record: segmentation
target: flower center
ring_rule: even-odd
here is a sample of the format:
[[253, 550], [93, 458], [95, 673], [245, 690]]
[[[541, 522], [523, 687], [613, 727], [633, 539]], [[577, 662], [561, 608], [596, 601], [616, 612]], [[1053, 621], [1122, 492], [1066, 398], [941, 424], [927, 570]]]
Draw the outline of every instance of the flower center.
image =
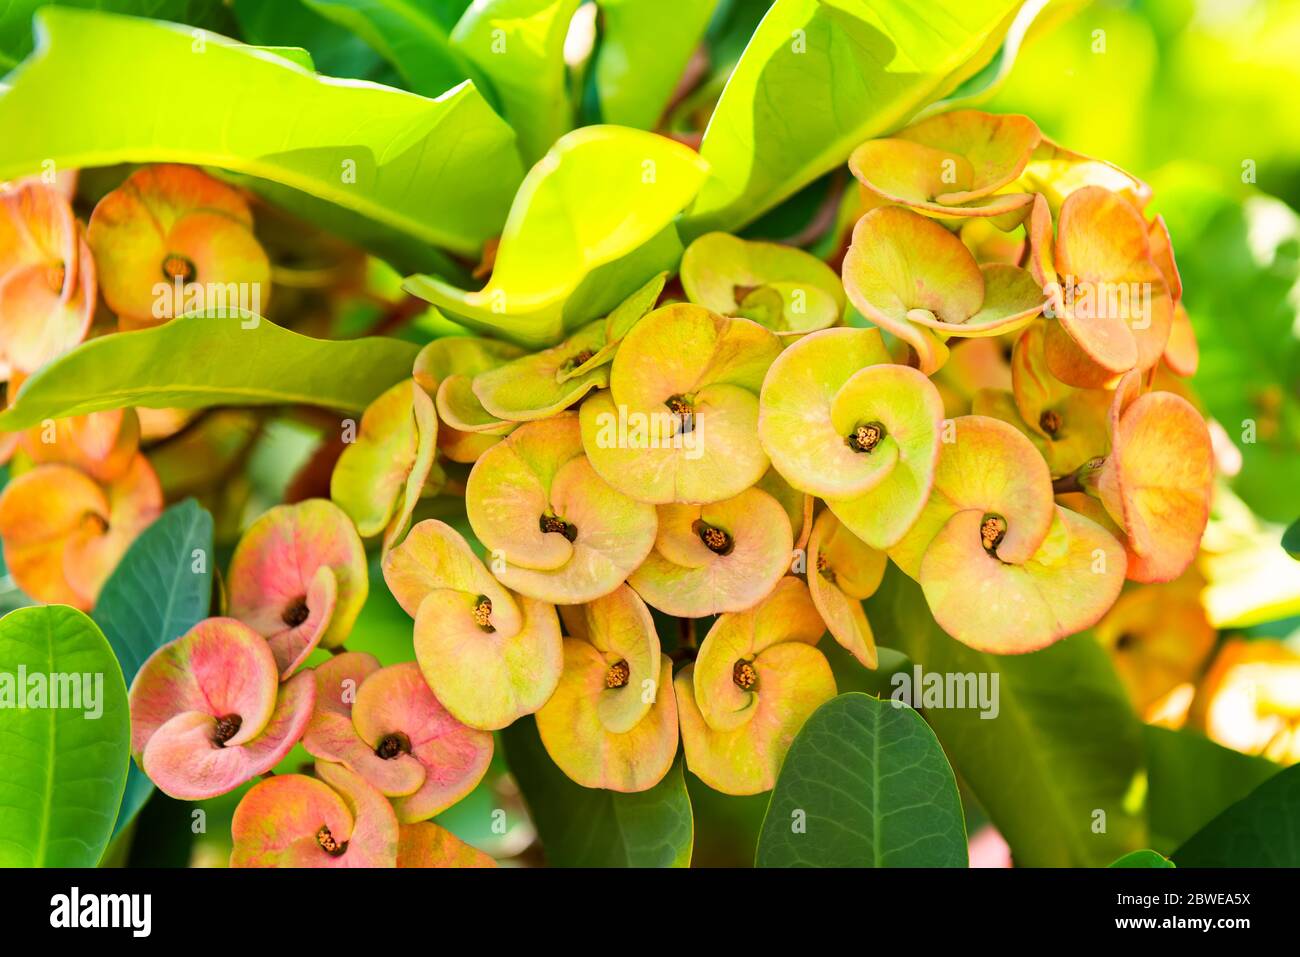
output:
[[492, 604], [491, 599], [484, 595], [480, 595], [476, 600], [472, 613], [473, 620], [478, 627], [486, 632], [494, 632], [495, 629], [491, 622]]
[[181, 279], [184, 283], [188, 283], [194, 280], [197, 271], [193, 262], [188, 258], [179, 254], [172, 253], [165, 257], [162, 263], [162, 271], [165, 277], [169, 280]]
[[565, 371], [572, 371], [582, 366], [591, 360], [595, 354], [593, 350], [587, 349], [583, 349], [566, 360], [564, 364]]
[[231, 714], [218, 718], [213, 733], [213, 741], [216, 746], [222, 747], [237, 734], [242, 725], [242, 717], [237, 714]]
[[630, 677], [630, 668], [626, 660], [620, 660], [614, 664], [609, 668], [605, 677], [605, 684], [608, 689], [620, 688], [626, 686]]
[[408, 736], [401, 732], [393, 732], [382, 738], [375, 750], [375, 755], [382, 759], [387, 760], [395, 758], [401, 754], [410, 754], [411, 746]]
[[50, 265], [45, 276], [50, 289], [56, 293], [60, 293], [62, 290], [66, 281], [66, 264], [61, 262]]
[[825, 555], [819, 553], [817, 558], [816, 565], [817, 570], [824, 579], [833, 584], [836, 582], [836, 574]]
[[878, 422], [870, 422], [858, 425], [846, 438], [846, 443], [853, 451], [863, 453], [871, 452], [885, 436], [884, 426]]
[[1117, 637], [1114, 648], [1118, 651], [1124, 651], [1130, 648], [1136, 643], [1136, 639], [1134, 635], [1128, 632], [1124, 632]]
[[679, 394], [671, 396], [665, 400], [666, 407], [677, 417], [682, 434], [693, 432], [695, 425], [694, 401], [684, 395]]
[[316, 840], [319, 846], [327, 853], [331, 856], [336, 857], [341, 856], [345, 851], [347, 847], [347, 842], [340, 842], [335, 839], [327, 825], [322, 825], [316, 834]]
[[743, 690], [752, 690], [756, 685], [758, 678], [757, 672], [752, 663], [744, 659], [738, 659], [733, 666], [733, 682]]
[[985, 550], [996, 557], [996, 550], [1004, 538], [1007, 530], [1007, 522], [1000, 516], [988, 513], [982, 520], [980, 528], [981, 542]]
[[306, 621], [309, 616], [309, 609], [307, 605], [305, 596], [298, 596], [285, 607], [281, 616], [283, 623], [290, 627], [296, 627]]
[[691, 527], [706, 547], [716, 554], [721, 555], [728, 555], [734, 547], [734, 541], [731, 535], [724, 530], [705, 522], [701, 519], [697, 519]]
[[1055, 437], [1061, 426], [1061, 418], [1059, 414], [1053, 410], [1044, 410], [1040, 417], [1039, 424], [1041, 429], [1049, 436]]
[[572, 542], [576, 539], [577, 531], [576, 526], [553, 514], [543, 514], [539, 519], [539, 528], [544, 533], [555, 533], [563, 535], [568, 541]]

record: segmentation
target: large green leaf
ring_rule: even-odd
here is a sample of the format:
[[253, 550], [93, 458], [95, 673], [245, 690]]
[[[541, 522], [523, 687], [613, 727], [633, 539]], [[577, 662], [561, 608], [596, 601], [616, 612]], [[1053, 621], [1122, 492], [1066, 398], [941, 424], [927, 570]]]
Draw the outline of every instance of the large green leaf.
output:
[[[12, 74], [12, 88], [0, 98], [0, 129], [24, 131], [0, 141], [0, 181], [31, 174], [51, 159], [59, 168], [162, 161], [212, 165], [278, 182], [339, 205], [432, 244], [475, 257], [484, 241], [497, 233], [522, 174], [510, 131], [469, 83], [435, 100], [354, 81], [322, 78], [282, 59], [215, 35], [196, 40], [187, 29], [164, 23], [55, 7], [38, 13], [40, 40], [35, 53]], [[123, 50], [130, 50], [130, 69], [123, 69]]]
[[[605, 305], [611, 296], [627, 296], [659, 270], [675, 267], [680, 248], [672, 221], [697, 192], [708, 168], [694, 151], [663, 136], [617, 126], [592, 126], [566, 134], [528, 174], [515, 199], [498, 248], [491, 278], [483, 289], [469, 293], [432, 276], [414, 276], [405, 288], [468, 323], [533, 346], [558, 339], [564, 328], [593, 317], [593, 290], [605, 294]], [[569, 300], [584, 299], [586, 308], [576, 309]]]
[[452, 44], [487, 78], [500, 101], [504, 115], [518, 135], [520, 153], [529, 165], [541, 157], [572, 124], [573, 110], [567, 90], [564, 44], [571, 20], [582, 0], [479, 0], [469, 8], [451, 33]]
[[416, 0], [305, 0], [307, 6], [319, 14], [361, 37], [395, 67], [409, 89], [426, 96], [437, 96], [466, 79], [479, 80], [478, 72], [461, 53], [451, 45], [447, 28], [439, 21], [433, 6]]
[[964, 867], [967, 863], [967, 843], [961, 804], [954, 775], [932, 730], [914, 710], [859, 693], [849, 693], [822, 705], [801, 728], [784, 760], [760, 834], [756, 864], [767, 867], [812, 866], [879, 867]]
[[1143, 726], [1148, 769], [1148, 814], [1152, 847], [1168, 855], [1220, 813], [1281, 770], [1279, 765], [1264, 758], [1251, 756], [1223, 747], [1195, 732]]
[[1010, 846], [1017, 864], [1024, 866], [1101, 866], [1148, 843], [1141, 805], [1143, 770], [1141, 727], [1106, 653], [1089, 635], [1076, 635], [1033, 654], [998, 656], [975, 651], [949, 637], [933, 621], [919, 586], [891, 565], [883, 587], [866, 604], [879, 643], [905, 651], [924, 675], [988, 675], [988, 689], [997, 676], [996, 716], [985, 718], [980, 708], [926, 708], [924, 712], [957, 773], [970, 788]]
[[1283, 771], [1260, 785], [1247, 796], [1221, 813], [1171, 856], [1178, 867], [1300, 867], [1300, 768], [1298, 764]]
[[[209, 614], [213, 574], [213, 523], [211, 515], [191, 498], [167, 509], [132, 544], [103, 586], [92, 614], [116, 655], [128, 688], [140, 666], [157, 648], [181, 636]], [[114, 830], [115, 836], [133, 819], [154, 789], [148, 778], [132, 763]]]
[[548, 865], [566, 867], [686, 867], [690, 864], [693, 839], [693, 818], [680, 758], [658, 785], [644, 792], [626, 794], [600, 789], [587, 789], [572, 782], [557, 768], [544, 750], [533, 719], [528, 716], [501, 732], [510, 769], [518, 782], [537, 827]]
[[13, 404], [0, 415], [0, 430], [16, 431], [49, 419], [120, 407], [195, 408], [217, 405], [309, 404], [347, 412], [361, 412], [377, 395], [410, 374], [418, 345], [380, 336], [351, 340], [319, 340], [286, 330], [262, 318], [253, 323], [236, 317], [185, 316], [149, 330], [113, 334], [93, 339], [41, 369], [23, 384]]
[[646, 129], [654, 129], [718, 5], [718, 0], [599, 0], [601, 23], [599, 46], [595, 55], [594, 78], [602, 122]]
[[902, 126], [918, 109], [950, 92], [995, 55], [996, 44], [1020, 4], [1019, 0], [932, 0], [922, 5], [909, 0], [777, 0], [761, 23], [732, 74], [708, 126], [700, 151], [714, 170], [691, 211], [683, 234], [688, 240], [710, 230], [735, 230], [842, 162], [860, 142]]
[[[125, 682], [108, 642], [90, 617], [68, 606], [39, 606], [15, 610], [0, 619], [0, 764], [6, 769], [0, 776], [0, 866], [92, 867], [98, 862], [108, 843], [122, 796], [129, 757], [129, 715]], [[38, 702], [35, 696], [38, 684], [45, 688]]]
[[206, 29], [228, 32], [233, 23], [229, 10], [220, 0], [6, 0], [0, 7], [0, 75], [12, 68], [32, 51], [33, 43], [32, 18], [38, 7], [53, 5], [90, 9], [98, 9], [183, 23]]

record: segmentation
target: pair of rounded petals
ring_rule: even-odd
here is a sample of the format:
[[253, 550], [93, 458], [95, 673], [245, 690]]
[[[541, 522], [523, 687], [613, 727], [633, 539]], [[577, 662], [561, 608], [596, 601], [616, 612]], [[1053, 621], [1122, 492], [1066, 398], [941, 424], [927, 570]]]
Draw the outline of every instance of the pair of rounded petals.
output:
[[536, 715], [537, 728], [546, 751], [570, 779], [585, 787], [631, 792], [646, 790], [659, 782], [669, 770], [677, 751], [678, 717], [670, 659], [662, 653], [653, 620], [644, 602], [626, 585], [590, 604], [562, 606], [561, 613], [569, 636], [564, 639], [564, 669], [554, 693]]
[[34, 464], [61, 464], [75, 467], [100, 483], [110, 482], [128, 469], [139, 450], [140, 440], [140, 421], [135, 409], [126, 408], [102, 411], [45, 422], [21, 433], [21, 447]]
[[577, 414], [563, 414], [549, 419], [526, 423], [478, 458], [466, 483], [466, 512], [476, 536], [498, 561], [497, 577], [506, 587], [529, 597], [555, 603], [576, 603], [594, 600], [615, 590], [643, 561], [654, 545], [657, 525], [655, 508], [615, 489], [599, 476], [585, 453]]
[[[1182, 289], [1163, 220], [1148, 224], [1137, 207], [1122, 194], [1098, 186], [1084, 186], [1065, 197], [1055, 223], [1055, 235], [1046, 197], [1037, 197], [1027, 226], [1031, 243], [1030, 266], [1049, 297], [1049, 313], [1056, 321], [1049, 323], [1045, 346], [1048, 366], [1056, 377], [1067, 384], [1085, 388], [1102, 386], [1131, 369], [1151, 370], [1165, 354], [1175, 319], [1176, 294]], [[1195, 360], [1185, 341], [1191, 329], [1180, 325], [1180, 334], [1172, 355], [1179, 369], [1194, 368]]]
[[100, 269], [100, 287], [106, 301], [127, 329], [153, 325], [180, 315], [188, 294], [178, 297], [165, 287], [234, 283], [257, 289], [263, 310], [270, 293], [270, 263], [253, 233], [253, 215], [240, 192], [191, 166], [165, 164], [145, 167], [132, 174], [123, 184], [102, 198], [92, 214], [86, 236]]
[[1208, 427], [1199, 412], [1181, 396], [1161, 391], [1140, 394], [1141, 378], [1136, 371], [1124, 376], [1115, 392], [1110, 411], [1111, 452], [1095, 479], [1095, 487], [1108, 514], [1124, 530], [1128, 555], [1128, 577], [1139, 582], [1161, 582], [1176, 579], [1195, 559], [1208, 518], [1215, 466]]
[[403, 825], [384, 796], [353, 771], [340, 764], [317, 761], [314, 777], [301, 774], [278, 775], [258, 783], [243, 797], [233, 816], [231, 867], [389, 868], [394, 867], [495, 867], [492, 858], [466, 844], [431, 821]]
[[29, 373], [81, 343], [90, 328], [97, 298], [95, 261], [67, 198], [56, 189], [37, 181], [28, 181], [12, 192], [0, 196], [0, 377], [7, 378], [14, 372]]
[[846, 301], [839, 278], [823, 261], [801, 249], [768, 242], [751, 241], [717, 232], [703, 235], [691, 243], [683, 255], [680, 270], [681, 282], [689, 300], [722, 315], [746, 317], [782, 336], [796, 335], [832, 326], [843, 316]]
[[563, 668], [563, 648], [555, 606], [511, 592], [494, 578], [460, 534], [441, 521], [427, 520], [416, 524], [401, 544], [384, 556], [383, 569], [387, 587], [404, 610], [415, 619], [414, 640], [416, 657], [426, 681], [440, 703], [459, 721], [473, 728], [496, 730], [541, 707], [553, 693]]
[[454, 805], [477, 785], [487, 770], [494, 747], [491, 733], [466, 727], [447, 712], [427, 685], [417, 664], [409, 662], [382, 668], [372, 655], [349, 652], [337, 655], [314, 669], [316, 688], [315, 708], [302, 740], [305, 749], [315, 757], [346, 766], [391, 799], [399, 821], [406, 823], [427, 819]]
[[1015, 181], [1021, 176], [1043, 138], [1035, 122], [1022, 115], [998, 115], [972, 110], [947, 112], [916, 122], [888, 138], [872, 140], [859, 146], [850, 157], [849, 168], [863, 185], [881, 199], [912, 208], [938, 218], [996, 217], [1000, 228], [1009, 229], [1022, 219], [1033, 196], [1018, 189]]
[[888, 554], [906, 573], [919, 580], [936, 621], [954, 638], [980, 651], [1015, 653], [1034, 651], [1094, 624], [1113, 604], [1123, 584], [1125, 565], [1122, 546], [1102, 527], [1084, 516], [1055, 505], [1048, 467], [1029, 439], [1007, 423], [979, 415], [954, 419], [952, 441], [944, 443], [930, 498], [913, 527]]
[[918, 370], [891, 363], [878, 330], [839, 327], [810, 334], [787, 348], [771, 367], [760, 396], [758, 436], [775, 469], [796, 489], [823, 498], [839, 520], [866, 544], [879, 549], [895, 544], [910, 526], [927, 500], [938, 454], [944, 409], [936, 387]]
[[164, 498], [157, 478], [147, 459], [137, 451], [111, 480], [101, 483], [76, 467], [60, 464], [39, 465], [11, 480], [0, 495], [0, 532], [7, 568], [24, 592], [41, 602], [68, 604], [85, 611], [93, 607], [101, 587], [135, 538], [161, 513]]
[[794, 542], [790, 518], [780, 501], [757, 487], [744, 490], [733, 498], [704, 505], [672, 504], [659, 506], [658, 531], [653, 550], [627, 580], [647, 603], [667, 614], [684, 617], [700, 617], [747, 609], [765, 596], [790, 569]]
[[1031, 439], [1042, 454], [1053, 476], [1069, 475], [1094, 458], [1104, 457], [1109, 449], [1109, 415], [1112, 393], [1102, 389], [1081, 389], [1061, 383], [1051, 372], [1046, 360], [1045, 349], [1047, 326], [1045, 321], [1034, 323], [1024, 331], [1014, 346], [1011, 363], [1013, 387], [1009, 390], [983, 389], [973, 397], [972, 412], [1008, 421]]
[[131, 685], [132, 751], [141, 768], [162, 791], [181, 800], [200, 800], [225, 793], [278, 764], [301, 738], [311, 716], [316, 693], [315, 681], [309, 673], [298, 674], [281, 685], [277, 663], [266, 641], [248, 626], [231, 618], [211, 618], [201, 622], [183, 636], [159, 649], [145, 661]]
[[230, 614], [249, 625], [267, 640], [283, 678], [292, 674], [318, 645], [334, 648], [346, 639], [368, 595], [368, 580], [364, 547], [349, 517], [337, 506], [325, 499], [310, 499], [296, 504], [276, 506], [263, 514], [243, 534], [230, 563]]
[[761, 603], [746, 611], [721, 615], [707, 634], [695, 662], [680, 671], [674, 681], [687, 766], [707, 785], [723, 793], [741, 795], [771, 790], [785, 755], [800, 728], [816, 708], [836, 695], [837, 687], [828, 661], [815, 646], [826, 628], [802, 580], [786, 576]]
[[362, 417], [355, 440], [342, 451], [331, 476], [330, 496], [350, 517], [361, 536], [366, 538], [383, 533], [386, 548], [403, 535], [434, 468], [439, 424], [432, 399], [413, 377], [393, 385], [369, 405]]
[[748, 319], [724, 317], [692, 303], [676, 303], [652, 311], [632, 327], [617, 350], [610, 372], [609, 387], [586, 399], [580, 410], [583, 444], [594, 470], [613, 487], [636, 500], [654, 504], [715, 502], [730, 498], [756, 483], [768, 468], [768, 457], [754, 436], [758, 417], [758, 394], [766, 372], [781, 351], [781, 341], [773, 332]]
[[858, 221], [841, 271], [847, 296], [865, 318], [899, 337], [916, 351], [921, 371], [931, 375], [947, 358], [947, 337], [981, 337], [1008, 333], [1027, 324], [1042, 311], [1045, 299], [1041, 285], [1029, 271], [1002, 262], [980, 264], [961, 239], [938, 223], [902, 207], [890, 206], [871, 210]]

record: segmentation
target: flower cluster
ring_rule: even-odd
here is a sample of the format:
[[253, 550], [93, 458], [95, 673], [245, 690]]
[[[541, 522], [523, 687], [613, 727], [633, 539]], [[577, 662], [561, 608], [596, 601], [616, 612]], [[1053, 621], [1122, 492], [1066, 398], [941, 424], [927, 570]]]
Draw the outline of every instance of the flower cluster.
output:
[[[992, 653], [1029, 653], [1099, 623], [1126, 583], [1170, 583], [1194, 560], [1208, 516], [1213, 467], [1208, 427], [1177, 378], [1195, 371], [1197, 353], [1166, 228], [1146, 213], [1150, 190], [1119, 169], [1052, 144], [1027, 118], [962, 111], [929, 118], [852, 153], [856, 224], [842, 246], [842, 274], [803, 250], [712, 232], [686, 248], [677, 277], [659, 274], [610, 312], [538, 352], [473, 334], [437, 338], [421, 350], [409, 374], [371, 403], [333, 467], [328, 495], [269, 509], [243, 532], [224, 580], [221, 611], [153, 654], [130, 687], [133, 754], [163, 792], [192, 801], [228, 792], [259, 777], [234, 814], [235, 866], [465, 866], [492, 862], [429, 821], [468, 794], [486, 774], [496, 732], [531, 714], [552, 761], [578, 785], [632, 793], [656, 786], [678, 757], [708, 786], [732, 795], [768, 791], [801, 724], [837, 690], [821, 641], [827, 633], [865, 668], [877, 667], [876, 641], [864, 607], [891, 563], [919, 582], [936, 622], [959, 642]], [[44, 184], [22, 184], [0, 215], [0, 361], [14, 390], [23, 376], [88, 336], [99, 290], [119, 329], [149, 327], [186, 309], [154, 286], [269, 282], [270, 268], [241, 193], [191, 168], [142, 168], [98, 203], [83, 230], [64, 195]], [[111, 567], [163, 504], [133, 410], [72, 418], [19, 437], [21, 467], [0, 498], [0, 536], [13, 577], [35, 598], [90, 607]], [[414, 661], [388, 666], [345, 645], [369, 592], [366, 539], [379, 548], [384, 585], [413, 621]], [[464, 523], [425, 517], [433, 497], [462, 499]], [[316, 760], [306, 773], [271, 773], [298, 744]], [[1169, 688], [1138, 668], [1125, 679], [1152, 702]]]

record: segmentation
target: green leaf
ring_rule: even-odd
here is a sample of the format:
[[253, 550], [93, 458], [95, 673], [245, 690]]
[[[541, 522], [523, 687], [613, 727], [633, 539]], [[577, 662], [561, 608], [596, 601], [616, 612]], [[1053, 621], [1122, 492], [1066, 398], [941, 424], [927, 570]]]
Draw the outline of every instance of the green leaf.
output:
[[765, 867], [963, 867], [967, 865], [967, 844], [961, 804], [954, 775], [932, 730], [914, 710], [858, 693], [843, 694], [821, 706], [799, 731], [783, 763], [760, 834], [756, 864]]
[[1182, 844], [1218, 814], [1280, 771], [1280, 766], [1264, 758], [1247, 755], [1221, 746], [1195, 732], [1144, 726], [1143, 731], [1148, 767], [1148, 812], [1152, 846], [1166, 855]]
[[[91, 618], [68, 606], [39, 606], [16, 610], [0, 619], [0, 764], [6, 769], [0, 777], [0, 866], [94, 867], [109, 843], [123, 791], [129, 757], [129, 717], [126, 686], [110, 645]], [[39, 701], [34, 697], [39, 685], [45, 688]]]
[[567, 89], [564, 44], [571, 20], [582, 0], [480, 0], [469, 8], [451, 33], [452, 44], [486, 76], [501, 103], [504, 116], [518, 134], [518, 148], [526, 163], [531, 164], [545, 154], [555, 141], [572, 126], [573, 112]]
[[[57, 0], [57, 5], [88, 9], [104, 9], [119, 13], [183, 23], [206, 29], [229, 32], [234, 22], [221, 0]], [[39, 7], [54, 5], [53, 0], [9, 0], [0, 7], [0, 75], [17, 65], [33, 48], [32, 17]]]
[[587, 789], [572, 782], [557, 768], [544, 750], [533, 719], [528, 716], [501, 732], [509, 765], [523, 793], [539, 833], [548, 865], [566, 867], [689, 867], [693, 841], [693, 821], [691, 805], [685, 787], [680, 756], [661, 783], [644, 792], [626, 794], [600, 789]]
[[920, 108], [950, 92], [995, 53], [991, 38], [1000, 39], [1020, 0], [932, 0], [924, 5], [902, 0], [777, 0], [754, 34], [725, 88], [703, 139], [701, 153], [714, 170], [691, 211], [683, 232], [687, 241], [713, 230], [734, 231], [845, 160], [862, 141], [902, 126]]
[[[92, 615], [115, 653], [128, 689], [140, 666], [158, 648], [182, 635], [208, 615], [212, 589], [213, 517], [191, 498], [167, 509], [133, 543], [104, 584]], [[115, 836], [133, 819], [154, 789], [147, 776], [132, 763], [114, 831]]]
[[1019, 866], [1104, 866], [1122, 854], [1147, 845], [1145, 821], [1141, 813], [1143, 770], [1141, 725], [1105, 651], [1088, 635], [1076, 635], [1032, 654], [997, 656], [974, 651], [951, 638], [934, 623], [919, 586], [891, 565], [881, 588], [865, 605], [879, 643], [905, 652], [925, 676], [986, 676], [989, 693], [996, 677], [996, 713], [977, 707], [925, 707], [924, 712], [958, 775], [970, 788], [1010, 846]]
[[425, 96], [438, 96], [466, 79], [473, 79], [481, 89], [478, 72], [459, 51], [451, 45], [447, 30], [437, 18], [434, 11], [418, 0], [305, 0], [308, 7], [363, 39], [395, 67], [409, 89]]
[[1154, 868], [1161, 869], [1174, 868], [1176, 865], [1166, 857], [1150, 849], [1142, 849], [1126, 854], [1108, 865], [1111, 868], [1123, 869], [1144, 868]]
[[1300, 519], [1296, 519], [1285, 531], [1282, 538], [1282, 546], [1292, 558], [1300, 560]]
[[661, 270], [674, 267], [681, 248], [671, 221], [697, 192], [708, 168], [694, 151], [665, 137], [617, 126], [592, 126], [565, 135], [528, 174], [515, 199], [498, 248], [491, 278], [483, 289], [469, 293], [430, 275], [409, 278], [405, 288], [468, 324], [534, 346], [555, 342], [565, 329], [601, 313], [589, 314], [597, 302], [611, 307]]
[[233, 0], [231, 8], [238, 25], [238, 31], [221, 31], [233, 36], [237, 35], [248, 43], [266, 46], [299, 45], [310, 52], [316, 70], [330, 76], [366, 79], [382, 82], [385, 71], [395, 73], [375, 50], [359, 37], [309, 9], [302, 0], [278, 0], [270, 4], [262, 0]]
[[601, 16], [601, 35], [595, 57], [594, 73], [601, 121], [644, 129], [654, 129], [671, 97], [718, 4], [718, 0], [599, 0]]
[[[272, 55], [211, 34], [197, 41], [188, 30], [163, 23], [54, 7], [38, 13], [41, 40], [35, 53], [11, 75], [12, 88], [0, 98], [0, 128], [25, 131], [22, 137], [6, 137], [0, 147], [0, 181], [32, 174], [50, 159], [60, 168], [168, 161], [220, 167], [281, 183], [341, 206], [422, 240], [471, 257], [498, 231], [522, 172], [509, 130], [470, 83], [435, 100], [359, 82], [323, 78]], [[131, 50], [131, 69], [122, 69], [122, 50]], [[286, 104], [292, 104], [292, 122], [286, 121]]]
[[128, 406], [155, 408], [198, 408], [216, 405], [305, 404], [358, 413], [386, 389], [409, 375], [419, 346], [400, 340], [378, 337], [349, 340], [319, 340], [286, 330], [260, 318], [185, 316], [148, 330], [113, 334], [93, 339], [41, 369], [23, 384], [13, 404], [0, 415], [0, 430], [18, 431], [45, 420]]
[[[976, 70], [943, 99], [933, 103], [918, 112], [917, 119], [959, 108], [971, 108], [989, 98], [998, 90], [1013, 68], [1018, 55], [1030, 32], [1040, 20], [1039, 16], [1049, 4], [1051, 0], [1025, 0], [1023, 6], [1015, 12], [1004, 37], [1001, 30], [994, 31], [988, 39], [995, 52], [980, 69]], [[982, 54], [971, 62], [977, 64], [986, 59]]]
[[1220, 814], [1171, 855], [1178, 867], [1300, 867], [1300, 827], [1296, 826], [1297, 809], [1300, 805], [1300, 764], [1282, 771]]

